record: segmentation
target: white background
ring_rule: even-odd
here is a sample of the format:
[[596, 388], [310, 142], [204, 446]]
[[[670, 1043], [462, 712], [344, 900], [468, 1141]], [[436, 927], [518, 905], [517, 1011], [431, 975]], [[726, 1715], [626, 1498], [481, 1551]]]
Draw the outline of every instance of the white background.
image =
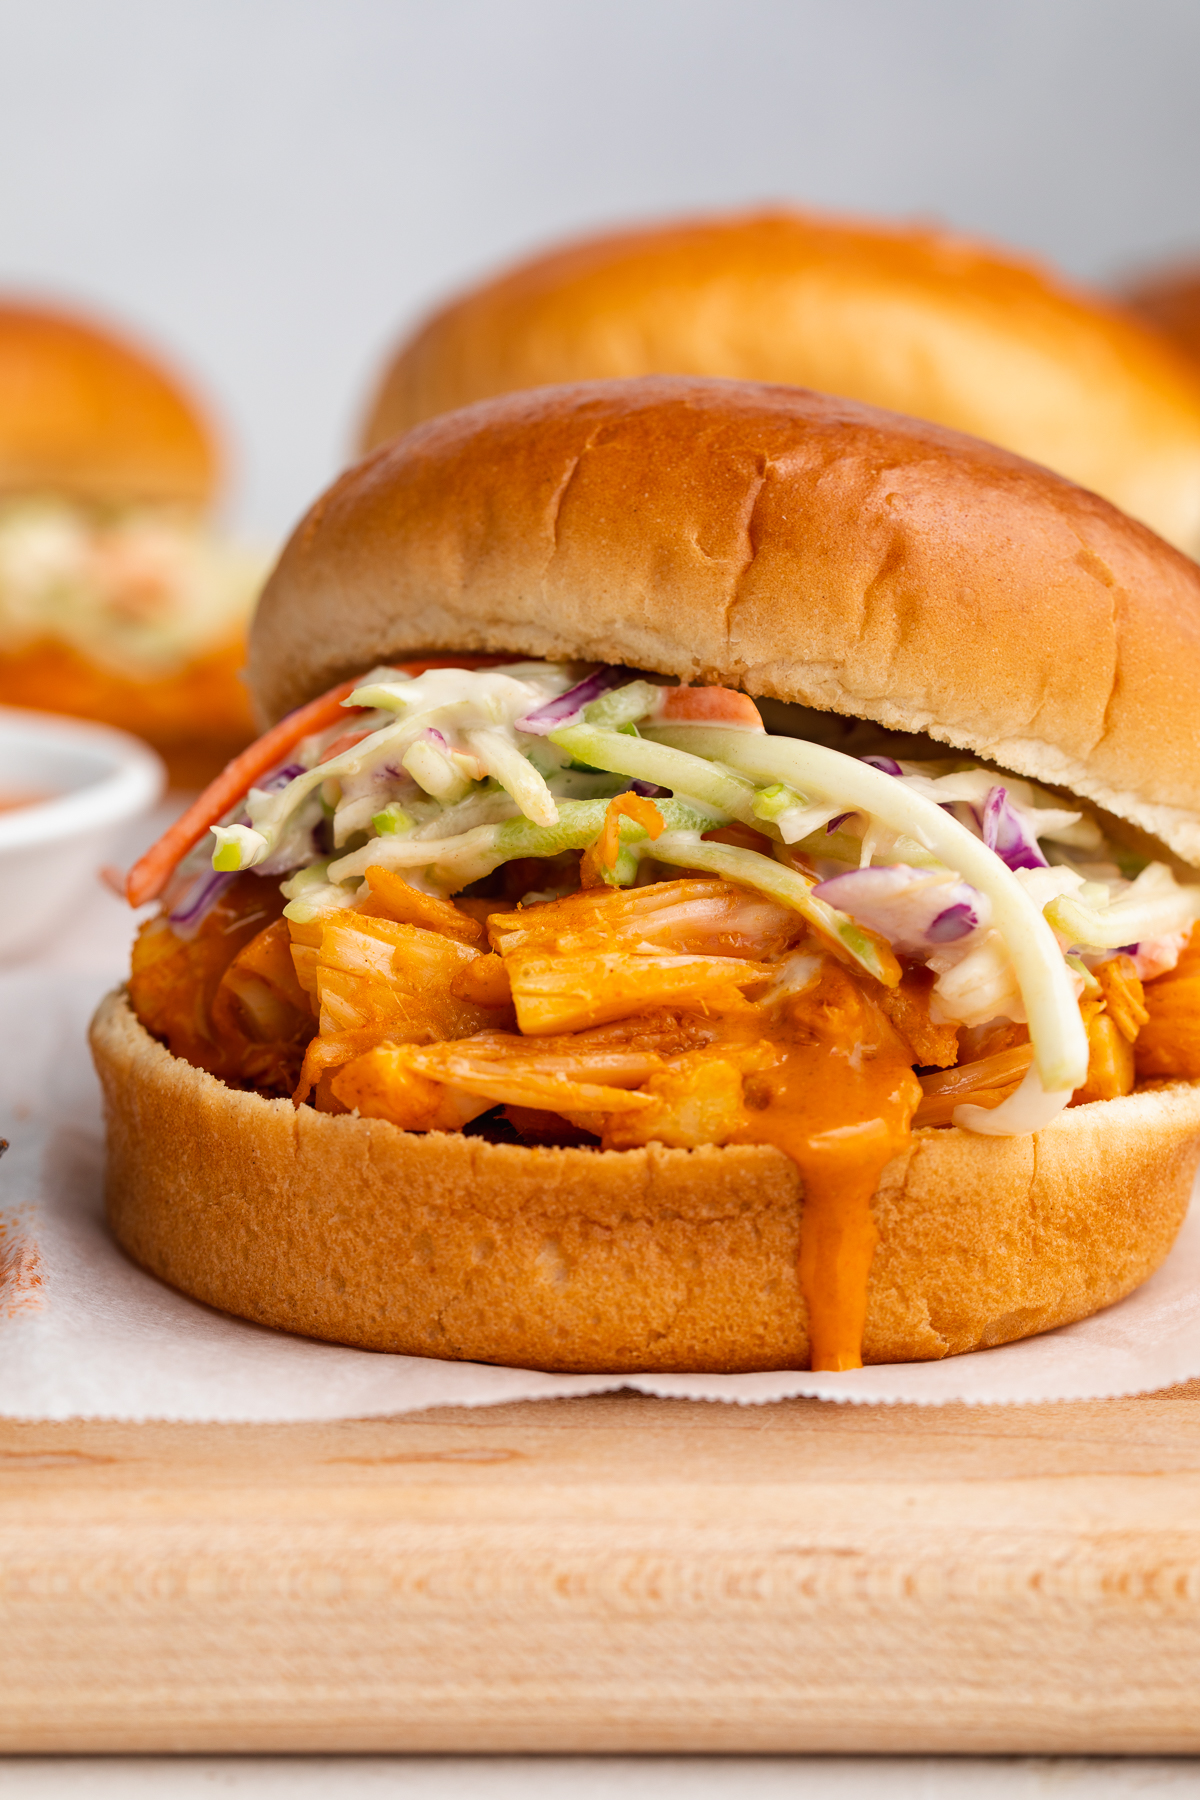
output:
[[240, 455], [233, 502], [240, 520], [262, 534], [282, 532], [339, 466], [377, 361], [397, 328], [449, 288], [566, 230], [677, 210], [784, 198], [900, 216], [929, 215], [1024, 246], [1092, 279], [1200, 242], [1200, 0], [0, 0], [0, 283], [97, 302], [172, 348], [214, 397]]
[[[0, 0], [0, 284], [95, 304], [170, 348], [209, 393], [239, 454], [231, 505], [242, 524], [267, 537], [285, 529], [343, 460], [373, 370], [394, 333], [445, 291], [563, 231], [685, 209], [787, 199], [899, 216], [928, 215], [1026, 247], [1093, 281], [1200, 243], [1200, 0]], [[17, 1760], [0, 1767], [0, 1789], [8, 1796], [356, 1795], [678, 1800], [715, 1796], [895, 1797], [1200, 1794], [1200, 1773], [1189, 1763], [899, 1760], [308, 1760]]]

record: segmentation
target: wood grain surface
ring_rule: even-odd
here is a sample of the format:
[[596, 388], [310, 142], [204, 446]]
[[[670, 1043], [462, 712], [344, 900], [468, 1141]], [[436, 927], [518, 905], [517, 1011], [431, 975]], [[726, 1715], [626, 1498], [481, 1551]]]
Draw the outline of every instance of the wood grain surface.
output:
[[1200, 1382], [1160, 1395], [1119, 1402], [1018, 1408], [854, 1408], [804, 1401], [747, 1409], [616, 1396], [322, 1425], [0, 1424], [0, 1748], [13, 1751], [677, 1750], [1186, 1752], [1200, 1750]]

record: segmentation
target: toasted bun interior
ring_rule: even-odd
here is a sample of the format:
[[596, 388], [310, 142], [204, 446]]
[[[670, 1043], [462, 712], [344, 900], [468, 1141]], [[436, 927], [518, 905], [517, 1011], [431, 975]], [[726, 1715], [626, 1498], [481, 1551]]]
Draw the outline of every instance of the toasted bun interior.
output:
[[[808, 1366], [807, 1320], [796, 1269], [803, 1198], [795, 1165], [771, 1147], [613, 1151], [519, 1148], [451, 1134], [409, 1135], [382, 1121], [327, 1115], [235, 1090], [172, 1056], [138, 1023], [121, 992], [102, 1002], [90, 1037], [105, 1096], [109, 1141], [107, 1204], [114, 1232], [131, 1257], [175, 1287], [218, 1308], [280, 1329], [376, 1350], [579, 1372], [781, 1369]], [[1165, 1259], [1185, 1213], [1200, 1146], [1200, 1090], [1183, 1084], [1070, 1110], [1034, 1138], [984, 1138], [956, 1130], [922, 1131], [886, 1169], [873, 1206], [881, 1239], [871, 1267], [864, 1361], [928, 1360], [1017, 1339], [1084, 1317], [1128, 1294]]]
[[923, 733], [1094, 801], [1200, 865], [1200, 761], [1195, 752], [1196, 695], [1200, 693], [1200, 568], [1097, 496], [995, 447], [914, 420], [791, 388], [666, 376], [541, 390], [482, 403], [420, 426], [343, 475], [299, 524], [263, 594], [251, 633], [249, 676], [262, 716], [273, 719], [340, 679], [392, 658], [450, 649], [622, 663]]
[[49, 493], [97, 503], [172, 502], [198, 508], [213, 499], [218, 473], [216, 447], [208, 424], [179, 382], [143, 350], [86, 321], [55, 310], [9, 303], [0, 305], [0, 494]]
[[1000, 444], [1094, 489], [1192, 554], [1200, 551], [1200, 385], [1194, 372], [1153, 329], [1037, 265], [951, 234], [786, 211], [690, 220], [583, 240], [528, 261], [452, 301], [401, 346], [380, 382], [363, 430], [362, 447], [369, 450], [422, 420], [493, 395], [543, 385], [667, 372], [791, 383], [925, 418]]

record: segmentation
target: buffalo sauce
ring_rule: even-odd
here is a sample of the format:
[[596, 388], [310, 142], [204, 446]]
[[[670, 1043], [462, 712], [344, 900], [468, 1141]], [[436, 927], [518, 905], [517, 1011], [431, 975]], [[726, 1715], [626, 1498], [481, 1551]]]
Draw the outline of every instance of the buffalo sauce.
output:
[[805, 1198], [799, 1256], [800, 1284], [807, 1302], [812, 1370], [841, 1370], [861, 1367], [869, 1271], [878, 1236], [870, 1205], [884, 1167], [908, 1142], [912, 1115], [922, 1095], [911, 1066], [911, 1052], [881, 1009], [838, 964], [825, 959], [818, 977], [800, 993], [788, 995], [769, 1007], [766, 1037], [776, 1054], [775, 1066], [744, 1079], [746, 1125], [729, 1141], [772, 1144], [793, 1159], [802, 1174]]
[[39, 804], [56, 797], [49, 792], [8, 790], [0, 789], [0, 812], [12, 811], [27, 806]]

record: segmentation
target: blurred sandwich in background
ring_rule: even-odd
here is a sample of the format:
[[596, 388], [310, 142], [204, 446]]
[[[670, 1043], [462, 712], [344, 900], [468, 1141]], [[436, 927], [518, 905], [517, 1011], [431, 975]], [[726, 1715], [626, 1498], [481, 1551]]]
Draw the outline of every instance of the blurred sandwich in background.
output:
[[510, 269], [445, 305], [399, 348], [376, 389], [359, 446], [367, 451], [428, 417], [507, 391], [578, 380], [671, 372], [744, 378], [808, 387], [899, 411], [970, 433], [1037, 461], [1098, 492], [1190, 554], [1200, 554], [1200, 374], [1159, 333], [1103, 298], [1084, 291], [1030, 261], [942, 231], [778, 210], [681, 221], [575, 241]]
[[240, 679], [246, 626], [264, 571], [264, 559], [218, 534], [209, 517], [218, 484], [219, 456], [212, 430], [192, 397], [148, 353], [91, 322], [42, 304], [0, 301], [0, 703], [93, 718], [134, 732], [159, 749], [177, 785], [200, 785], [254, 735], [248, 696]]

